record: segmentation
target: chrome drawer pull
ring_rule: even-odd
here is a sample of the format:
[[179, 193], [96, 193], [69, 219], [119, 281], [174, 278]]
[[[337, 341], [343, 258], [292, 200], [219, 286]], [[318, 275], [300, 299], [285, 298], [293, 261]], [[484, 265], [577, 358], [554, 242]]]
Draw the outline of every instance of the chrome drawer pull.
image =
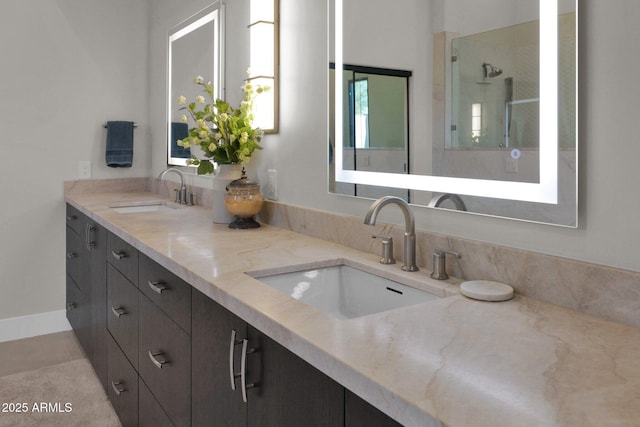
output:
[[246, 384], [246, 358], [247, 354], [251, 354], [257, 351], [254, 349], [247, 349], [248, 339], [244, 339], [242, 343], [241, 368], [241, 377], [242, 397], [244, 402], [247, 403], [247, 390], [258, 386], [254, 383]]
[[149, 349], [148, 354], [150, 359], [153, 363], [154, 365], [160, 369], [162, 369], [164, 365], [168, 363], [169, 362], [165, 359], [159, 360], [155, 357], [163, 355], [163, 352], [155, 352], [155, 353], [150, 350]]
[[235, 379], [241, 376], [235, 372], [234, 365], [234, 349], [236, 345], [242, 344], [242, 341], [236, 340], [237, 331], [233, 330], [231, 332], [231, 337], [229, 347], [229, 373], [231, 385], [231, 389], [234, 391], [236, 390]]
[[67, 258], [70, 260], [75, 258], [79, 256], [76, 253], [72, 252], [68, 252], [67, 254]]
[[118, 387], [122, 385], [122, 383], [120, 382], [116, 382], [112, 381], [111, 384], [113, 389], [117, 396], [120, 396], [121, 393], [125, 391], [127, 391], [127, 389], [123, 387]]
[[70, 215], [68, 216], [67, 217], [67, 221], [73, 221], [78, 219], [79, 218], [75, 215]]
[[95, 246], [95, 241], [93, 240], [92, 233], [96, 232], [96, 227], [92, 224], [88, 223], [86, 224], [85, 237], [85, 242], [86, 246], [89, 251]]
[[166, 286], [166, 284], [161, 281], [153, 281], [149, 280], [148, 282], [148, 286], [155, 292], [159, 294], [161, 294], [165, 291], [170, 289]]
[[118, 251], [112, 250], [112, 256], [119, 260], [124, 259], [122, 258], [126, 258], [129, 256], [123, 251]]
[[128, 314], [124, 308], [120, 307], [116, 308], [112, 306], [111, 309], [115, 316], [119, 318], [120, 317], [123, 315], [124, 315]]
[[68, 303], [66, 307], [67, 307], [67, 310], [72, 310], [76, 308], [76, 304], [72, 302], [71, 302], [69, 303]]

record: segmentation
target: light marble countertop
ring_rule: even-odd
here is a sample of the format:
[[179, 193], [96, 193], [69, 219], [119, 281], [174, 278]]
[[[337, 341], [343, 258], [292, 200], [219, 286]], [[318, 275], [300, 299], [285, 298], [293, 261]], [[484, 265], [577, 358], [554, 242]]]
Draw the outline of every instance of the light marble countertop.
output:
[[[378, 256], [267, 225], [255, 230], [234, 230], [211, 222], [211, 211], [201, 207], [184, 207], [156, 212], [119, 214], [107, 206], [115, 202], [159, 199], [156, 194], [131, 192], [84, 193], [67, 192], [65, 200], [269, 336], [375, 406], [407, 426], [573, 426], [640, 426], [640, 330], [517, 295], [509, 302], [491, 303], [471, 300], [458, 294], [455, 279], [442, 282], [429, 279], [428, 272], [402, 273], [399, 265], [381, 266]], [[263, 269], [282, 269], [294, 265], [321, 263], [343, 258], [393, 279], [404, 281], [443, 297], [432, 301], [350, 320], [340, 320], [304, 304], [243, 273]]]

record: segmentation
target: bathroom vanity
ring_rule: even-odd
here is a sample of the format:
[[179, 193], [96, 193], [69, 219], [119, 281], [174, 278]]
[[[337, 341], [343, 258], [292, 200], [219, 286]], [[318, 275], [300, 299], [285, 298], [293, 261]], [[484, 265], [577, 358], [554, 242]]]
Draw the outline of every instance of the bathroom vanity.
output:
[[[109, 206], [158, 200], [158, 195], [147, 191], [69, 191], [64, 195], [68, 206], [67, 231], [68, 317], [124, 425], [218, 425], [310, 425], [365, 425], [446, 426], [637, 425], [640, 420], [640, 372], [636, 366], [640, 347], [640, 330], [521, 296], [502, 303], [475, 302], [458, 294], [458, 280], [435, 281], [429, 278], [430, 268], [404, 273], [398, 265], [379, 265], [379, 256], [265, 224], [256, 230], [234, 230], [211, 222], [209, 208], [183, 207], [122, 213]], [[338, 319], [256, 280], [254, 272], [285, 272], [296, 266], [319, 267], [345, 260], [375, 273], [434, 294], [433, 300], [350, 319]]]

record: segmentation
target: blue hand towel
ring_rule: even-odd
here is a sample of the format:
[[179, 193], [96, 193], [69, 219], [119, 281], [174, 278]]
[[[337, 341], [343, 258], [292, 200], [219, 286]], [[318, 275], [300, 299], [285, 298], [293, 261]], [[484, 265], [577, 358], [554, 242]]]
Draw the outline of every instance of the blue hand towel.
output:
[[107, 121], [107, 128], [106, 155], [106, 164], [110, 167], [131, 167], [133, 156], [133, 135], [134, 123], [126, 121]]
[[188, 127], [187, 123], [179, 122], [171, 122], [171, 156], [179, 158], [187, 158], [187, 159], [191, 157], [190, 148], [185, 148], [177, 145], [177, 141], [186, 138], [188, 135]]

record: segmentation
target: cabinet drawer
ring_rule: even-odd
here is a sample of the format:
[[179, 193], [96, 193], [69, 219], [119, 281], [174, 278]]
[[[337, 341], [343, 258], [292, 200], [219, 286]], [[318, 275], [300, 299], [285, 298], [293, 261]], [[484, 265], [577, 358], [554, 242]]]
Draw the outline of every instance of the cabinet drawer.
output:
[[138, 300], [138, 290], [119, 272], [112, 266], [108, 264], [107, 271], [107, 328], [133, 366], [137, 367], [138, 363], [137, 359], [138, 353], [138, 321], [139, 317]]
[[81, 264], [83, 255], [80, 236], [71, 228], [67, 228], [66, 235], [66, 274], [71, 277], [78, 286], [82, 286], [79, 284], [80, 264]]
[[85, 353], [89, 356], [91, 348], [91, 330], [90, 317], [91, 313], [90, 308], [89, 301], [85, 293], [80, 290], [68, 275], [66, 278], [66, 316], [76, 335]]
[[134, 247], [112, 233], [109, 232], [107, 242], [107, 258], [110, 264], [114, 266], [119, 271], [130, 281], [137, 286], [138, 264], [138, 252]]
[[66, 224], [78, 234], [81, 234], [83, 231], [84, 215], [78, 209], [68, 204], [66, 206]]
[[191, 411], [191, 343], [190, 336], [149, 300], [144, 295], [140, 295], [140, 322], [139, 363], [138, 368], [139, 374], [175, 425], [185, 426], [190, 425]]
[[174, 427], [173, 423], [171, 422], [169, 418], [143, 381], [139, 381], [139, 427]]
[[108, 351], [107, 394], [123, 426], [123, 427], [138, 426], [138, 376], [135, 370], [128, 361], [112, 338], [108, 336], [107, 351]]
[[139, 254], [139, 288], [147, 297], [170, 317], [190, 335], [191, 329], [191, 286], [187, 283], [144, 254]]

